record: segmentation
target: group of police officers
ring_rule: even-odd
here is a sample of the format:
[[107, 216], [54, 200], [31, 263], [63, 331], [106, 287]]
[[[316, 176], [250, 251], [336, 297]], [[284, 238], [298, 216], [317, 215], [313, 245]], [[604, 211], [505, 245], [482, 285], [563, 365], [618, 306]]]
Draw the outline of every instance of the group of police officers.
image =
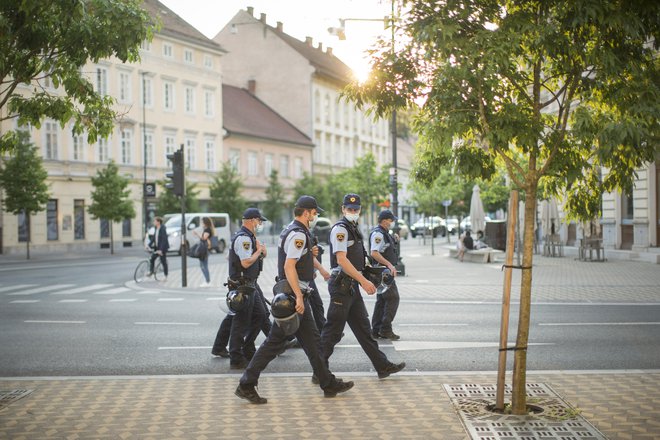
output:
[[[321, 250], [311, 232], [321, 210], [313, 196], [302, 196], [295, 202], [294, 219], [280, 234], [278, 248], [278, 273], [270, 306], [274, 324], [270, 319], [265, 297], [257, 281], [266, 252], [265, 246], [257, 240], [255, 235], [265, 219], [256, 207], [244, 211], [241, 229], [234, 235], [229, 251], [229, 273], [227, 303], [230, 311], [222, 322], [212, 349], [212, 354], [230, 358], [230, 368], [244, 370], [235, 394], [253, 404], [265, 404], [267, 400], [259, 395], [256, 388], [260, 374], [275, 357], [282, 353], [294, 337], [303, 349], [313, 369], [312, 382], [320, 386], [326, 397], [333, 397], [352, 388], [354, 384], [335, 377], [329, 369], [329, 359], [343, 335], [344, 328], [347, 323], [381, 379], [405, 369], [405, 362], [392, 363], [379, 348], [376, 338], [395, 340], [400, 339], [391, 328], [399, 303], [399, 294], [395, 283], [397, 258], [395, 238], [388, 233], [396, 218], [390, 210], [380, 212], [377, 225], [370, 233], [370, 254], [366, 252], [363, 236], [358, 226], [362, 203], [358, 194], [347, 194], [343, 199], [341, 219], [332, 227], [329, 238], [331, 271], [325, 270], [318, 257]], [[314, 281], [316, 270], [328, 284], [330, 300], [327, 316]], [[359, 287], [370, 295], [378, 293], [371, 324]], [[254, 341], [261, 330], [267, 337], [256, 351]]]

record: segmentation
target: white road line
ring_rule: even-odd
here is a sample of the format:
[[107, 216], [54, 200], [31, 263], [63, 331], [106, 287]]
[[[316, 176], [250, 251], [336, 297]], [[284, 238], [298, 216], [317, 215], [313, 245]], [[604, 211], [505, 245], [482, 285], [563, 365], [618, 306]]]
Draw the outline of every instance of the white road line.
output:
[[226, 299], [222, 297], [209, 297], [205, 299], [208, 301], [220, 301]]
[[199, 323], [185, 322], [136, 322], [133, 324], [138, 325], [187, 325], [194, 326], [199, 325]]
[[14, 300], [12, 301], [9, 302], [15, 304], [20, 304], [35, 303], [40, 302], [40, 300]]
[[86, 299], [64, 299], [57, 302], [62, 303], [83, 303], [89, 301]]
[[202, 349], [209, 350], [213, 348], [210, 346], [187, 346], [189, 347], [183, 346], [179, 346], [175, 347], [158, 347], [158, 350], [200, 350]]
[[182, 301], [185, 299], [183, 298], [157, 298], [156, 302], [157, 301]]
[[55, 324], [84, 324], [87, 322], [85, 321], [58, 321], [38, 320], [25, 320], [24, 323], [34, 323]]
[[118, 288], [102, 291], [97, 292], [93, 292], [93, 294], [99, 295], [103, 295], [108, 294], [108, 295], [126, 292], [131, 290], [131, 289], [124, 287], [118, 287]]
[[397, 324], [398, 326], [417, 327], [422, 327], [441, 326], [467, 326], [470, 324], [464, 323], [424, 323], [426, 324], [421, 323], [419, 324]]
[[125, 298], [121, 299], [110, 299], [109, 302], [132, 302], [137, 301], [137, 298]]
[[36, 293], [39, 293], [51, 290], [60, 290], [69, 287], [74, 286], [74, 284], [63, 284], [59, 285], [52, 285], [39, 287], [18, 292], [11, 293], [8, 295], [28, 295]]
[[152, 290], [145, 290], [143, 291], [136, 291], [135, 293], [139, 295], [142, 294], [158, 294], [162, 293], [160, 291]]
[[539, 323], [538, 326], [639, 326], [660, 325], [660, 322], [595, 322], [589, 323], [583, 322], [585, 323]]
[[66, 295], [78, 293], [87, 292], [93, 290], [103, 289], [112, 286], [112, 284], [95, 284], [93, 285], [83, 286], [78, 288], [65, 290], [56, 292], [52, 292], [49, 294], [56, 295]]
[[21, 284], [19, 285], [15, 285], [7, 286], [0, 288], [0, 292], [5, 292], [13, 290], [16, 290], [29, 287], [36, 286], [36, 284]]

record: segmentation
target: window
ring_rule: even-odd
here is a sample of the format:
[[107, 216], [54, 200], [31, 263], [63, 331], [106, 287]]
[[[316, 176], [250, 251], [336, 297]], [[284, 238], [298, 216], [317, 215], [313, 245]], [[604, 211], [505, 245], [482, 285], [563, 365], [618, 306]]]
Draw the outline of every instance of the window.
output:
[[349, 129], [349, 104], [346, 102], [344, 102], [343, 105], [343, 115], [344, 125], [344, 129], [347, 130]]
[[194, 114], [195, 108], [195, 103], [194, 88], [190, 86], [186, 86], [185, 89], [185, 107], [184, 109], [186, 113], [190, 114]]
[[213, 69], [214, 65], [213, 61], [213, 57], [210, 55], [206, 54], [205, 56], [204, 54], [204, 67], [208, 69]]
[[46, 159], [58, 159], [58, 127], [56, 122], [52, 121], [46, 121], [44, 124], [44, 155]]
[[633, 199], [632, 195], [628, 195], [624, 193], [621, 195], [622, 213], [622, 224], [631, 224], [634, 217], [634, 208]]
[[102, 96], [108, 95], [108, 72], [107, 68], [103, 67], [96, 67], [96, 91]]
[[85, 226], [84, 222], [85, 218], [85, 203], [84, 199], [74, 199], [74, 239], [85, 239]]
[[186, 150], [186, 169], [195, 169], [195, 139], [189, 137], [185, 139]]
[[125, 237], [131, 237], [132, 234], [131, 229], [131, 219], [129, 218], [125, 218], [122, 223], [122, 236]]
[[103, 238], [109, 238], [110, 236], [110, 224], [108, 220], [106, 219], [100, 219], [100, 237]]
[[174, 83], [167, 81], [165, 81], [163, 85], [163, 103], [165, 111], [173, 111], [175, 107], [175, 100], [174, 102], [175, 94]]
[[326, 125], [330, 125], [330, 98], [329, 94], [326, 93], [324, 97], [323, 107], [324, 119]]
[[85, 142], [83, 135], [72, 134], [72, 147], [71, 156], [73, 161], [83, 161], [85, 160], [84, 156]]
[[23, 211], [18, 214], [17, 218], [18, 222], [18, 242], [27, 242], [29, 238], [29, 217]]
[[302, 158], [298, 157], [297, 156], [294, 160], [294, 176], [297, 180], [298, 179], [302, 178], [303, 168], [303, 162]]
[[153, 132], [146, 132], [144, 135], [144, 142], [146, 153], [146, 163], [148, 166], [152, 166], [155, 164], [154, 157], [154, 151]]
[[131, 153], [133, 149], [133, 129], [125, 128], [121, 130], [121, 164], [131, 164]]
[[339, 128], [341, 123], [340, 118], [340, 110], [341, 102], [337, 99], [334, 103], [334, 122], [336, 127]]
[[163, 56], [166, 58], [172, 58], [173, 56], [173, 47], [171, 44], [167, 43], [163, 43]]
[[205, 91], [205, 116], [208, 117], [214, 117], [215, 115], [215, 95], [213, 91], [209, 90]]
[[229, 162], [231, 167], [236, 171], [240, 172], [240, 150], [235, 149], [231, 149], [229, 152]]
[[184, 61], [187, 63], [192, 64], [194, 63], [193, 54], [193, 50], [189, 49], [184, 49]]
[[212, 139], [205, 139], [205, 149], [206, 169], [210, 171], [215, 171], [215, 141]]
[[289, 156], [287, 155], [281, 155], [280, 158], [280, 173], [279, 173], [281, 177], [285, 178], [289, 177]]
[[314, 95], [314, 112], [315, 120], [316, 122], [320, 122], [320, 118], [321, 112], [320, 107], [321, 109], [321, 102], [320, 93], [317, 89]]
[[119, 77], [119, 101], [123, 103], [131, 103], [131, 89], [130, 74], [127, 72], [120, 72]]
[[58, 206], [57, 199], [50, 199], [47, 203], [47, 240], [51, 241], [54, 240], [58, 240]]
[[175, 144], [175, 136], [171, 134], [166, 134], [164, 140], [166, 154], [170, 154], [174, 153], [176, 145]]
[[152, 79], [147, 77], [143, 75], [142, 86], [142, 102], [145, 107], [153, 107], [153, 83]]
[[248, 151], [248, 176], [256, 176], [257, 174], [257, 153], [255, 152], [250, 151], [249, 153]]
[[270, 176], [272, 172], [273, 168], [273, 155], [271, 154], [266, 154], [264, 158], [264, 170], [265, 176]]
[[97, 142], [97, 162], [104, 163], [109, 161], [109, 140], [107, 139], [99, 138]]
[[150, 51], [151, 49], [151, 42], [147, 40], [143, 40], [140, 47], [141, 47], [142, 50], [146, 51]]

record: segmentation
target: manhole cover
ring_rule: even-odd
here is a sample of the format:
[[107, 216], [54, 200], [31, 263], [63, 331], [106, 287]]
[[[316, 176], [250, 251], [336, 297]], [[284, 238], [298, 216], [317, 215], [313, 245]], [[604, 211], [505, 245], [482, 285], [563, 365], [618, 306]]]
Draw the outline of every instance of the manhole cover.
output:
[[8, 406], [18, 400], [30, 394], [34, 390], [24, 390], [18, 389], [20, 390], [0, 390], [0, 410]]
[[[499, 414], [490, 410], [495, 402], [496, 386], [475, 384], [443, 385], [457, 411], [465, 428], [473, 440], [550, 440], [554, 439], [589, 440], [607, 440], [604, 436], [578, 413], [575, 409], [565, 402], [548, 385], [535, 383], [526, 385], [528, 404], [543, 410], [535, 414], [520, 416]], [[505, 401], [510, 401], [511, 390], [507, 385], [505, 389]]]

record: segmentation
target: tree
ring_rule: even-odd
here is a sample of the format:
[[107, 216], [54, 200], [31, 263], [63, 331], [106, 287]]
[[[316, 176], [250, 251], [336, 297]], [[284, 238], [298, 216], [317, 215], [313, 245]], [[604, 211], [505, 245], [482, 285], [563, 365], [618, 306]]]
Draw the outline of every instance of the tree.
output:
[[127, 218], [134, 219], [136, 215], [133, 203], [130, 199], [129, 179], [119, 175], [119, 171], [117, 165], [111, 160], [106, 168], [97, 171], [96, 176], [91, 179], [94, 189], [91, 194], [92, 201], [88, 210], [93, 219], [104, 219], [110, 221], [110, 234], [111, 254], [114, 254], [113, 232], [112, 223], [122, 221]]
[[376, 115], [385, 115], [394, 108], [423, 103], [414, 123], [431, 177], [440, 165], [455, 164], [467, 177], [492, 177], [497, 159], [505, 164], [512, 185], [525, 195], [524, 243], [518, 328], [513, 375], [512, 410], [516, 415], [526, 413], [525, 384], [531, 296], [534, 225], [537, 189], [542, 181], [547, 194], [564, 195], [569, 216], [579, 219], [592, 219], [599, 215], [598, 208], [602, 192], [631, 189], [637, 168], [654, 159], [658, 146], [658, 115], [660, 111], [660, 82], [658, 50], [660, 43], [660, 3], [651, 1], [634, 2], [577, 0], [512, 0], [506, 1], [484, 0], [445, 1], [403, 0], [409, 13], [398, 24], [399, 37], [381, 43], [373, 53], [372, 78], [362, 85], [354, 84], [345, 93], [361, 107], [370, 102]]
[[14, 155], [4, 162], [4, 166], [0, 166], [0, 186], [4, 191], [4, 200], [5, 210], [15, 215], [23, 213], [26, 218], [27, 231], [26, 256], [30, 260], [31, 223], [30, 218], [32, 214], [42, 211], [49, 199], [49, 190], [46, 181], [48, 175], [43, 166], [42, 159], [37, 150], [36, 146], [29, 142], [29, 135], [19, 130], [17, 134], [18, 144], [14, 151]]
[[[42, 1], [20, 0], [3, 0], [0, 4], [0, 121], [17, 118], [19, 125], [30, 124], [38, 128], [42, 119], [46, 117], [59, 121], [62, 127], [73, 118], [73, 133], [80, 134], [86, 130], [90, 144], [95, 142], [98, 136], [107, 137], [112, 131], [116, 114], [113, 105], [114, 100], [95, 91], [82, 68], [89, 61], [96, 62], [101, 59], [115, 57], [124, 62], [139, 61], [139, 46], [145, 40], [151, 38], [154, 29], [151, 17], [141, 8], [142, 0], [58, 0]], [[0, 153], [8, 151], [17, 146], [18, 139], [15, 131], [8, 131], [0, 136]], [[30, 85], [33, 93], [23, 94], [18, 85]], [[47, 86], [48, 80], [54, 88]]]
[[329, 194], [328, 188], [332, 186], [331, 183], [322, 181], [318, 176], [308, 174], [307, 172], [303, 172], [303, 177], [296, 182], [292, 190], [294, 203], [301, 195], [310, 195], [314, 197], [321, 208], [328, 212], [332, 212], [332, 208], [335, 204]]
[[211, 199], [209, 204], [211, 211], [228, 213], [231, 219], [237, 220], [240, 219], [245, 208], [246, 202], [242, 196], [241, 191], [243, 186], [238, 173], [229, 163], [224, 163], [221, 169], [214, 178], [213, 182], [210, 187], [210, 197]]
[[281, 223], [281, 217], [282, 209], [285, 204], [285, 200], [284, 189], [278, 178], [278, 170], [273, 169], [269, 177], [269, 182], [268, 187], [266, 190], [266, 200], [264, 204], [263, 211], [266, 218], [270, 219], [274, 228], [273, 234], [280, 229], [278, 227]]
[[[181, 213], [181, 205], [180, 198], [176, 196], [170, 191], [165, 188], [165, 181], [158, 181], [157, 183], [162, 189], [157, 203], [156, 210], [157, 215], [161, 216], [172, 213]], [[198, 197], [199, 193], [196, 189], [197, 185], [196, 183], [186, 182], [185, 204], [186, 212], [200, 212]]]

